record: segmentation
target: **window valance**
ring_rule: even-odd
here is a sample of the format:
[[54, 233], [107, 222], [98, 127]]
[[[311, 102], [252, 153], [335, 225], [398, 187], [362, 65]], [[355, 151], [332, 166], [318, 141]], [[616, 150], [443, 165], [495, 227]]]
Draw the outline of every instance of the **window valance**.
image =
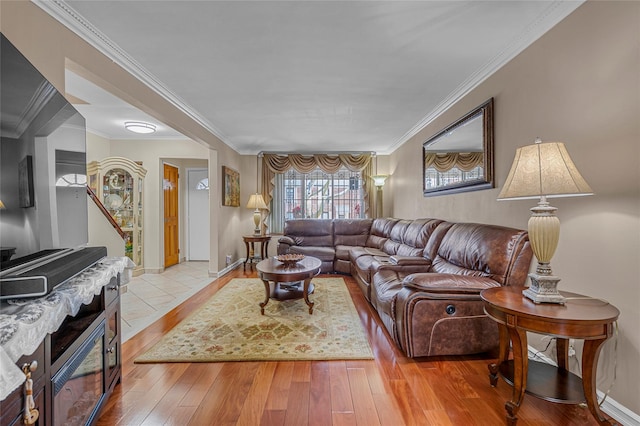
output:
[[369, 165], [372, 157], [370, 154], [338, 154], [334, 155], [328, 154], [315, 154], [311, 155], [297, 154], [282, 155], [276, 154], [264, 154], [263, 161], [265, 166], [275, 173], [284, 173], [291, 168], [301, 173], [309, 173], [318, 168], [327, 173], [333, 174], [337, 172], [343, 165], [352, 171], [362, 171]]
[[450, 152], [446, 153], [429, 153], [425, 154], [425, 169], [432, 167], [439, 172], [443, 173], [448, 171], [455, 167], [463, 171], [469, 172], [479, 166], [482, 166], [484, 161], [483, 152], [470, 152], [466, 153], [460, 152]]
[[328, 174], [334, 174], [344, 167], [354, 172], [358, 171], [362, 173], [363, 188], [364, 190], [365, 216], [370, 217], [369, 200], [374, 200], [374, 186], [370, 180], [373, 174], [372, 161], [373, 156], [369, 153], [361, 154], [287, 154], [263, 154], [261, 181], [262, 194], [268, 206], [273, 198], [273, 190], [275, 185], [274, 178], [276, 174], [282, 174], [292, 168], [301, 173], [305, 174], [310, 173], [317, 168]]

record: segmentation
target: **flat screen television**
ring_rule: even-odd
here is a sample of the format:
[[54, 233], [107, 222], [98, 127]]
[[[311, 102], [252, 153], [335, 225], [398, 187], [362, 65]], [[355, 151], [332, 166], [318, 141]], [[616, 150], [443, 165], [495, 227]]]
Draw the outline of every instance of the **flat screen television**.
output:
[[0, 278], [38, 265], [82, 248], [88, 243], [87, 195], [86, 190], [86, 127], [84, 119], [65, 98], [18, 50], [4, 35], [1, 34], [0, 59], [0, 202], [0, 244], [2, 252]]

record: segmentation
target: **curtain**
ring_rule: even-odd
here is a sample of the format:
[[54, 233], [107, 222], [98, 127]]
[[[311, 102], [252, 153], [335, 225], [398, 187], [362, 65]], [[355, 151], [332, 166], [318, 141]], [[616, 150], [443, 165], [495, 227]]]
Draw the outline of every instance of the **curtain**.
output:
[[[329, 174], [334, 174], [343, 166], [352, 171], [361, 171], [363, 180], [364, 200], [364, 211], [365, 217], [371, 217], [370, 200], [374, 200], [374, 186], [371, 180], [373, 170], [372, 155], [368, 153], [364, 154], [315, 154], [311, 155], [297, 154], [282, 155], [278, 154], [263, 154], [261, 181], [262, 194], [268, 207], [273, 197], [273, 192], [275, 185], [274, 179], [276, 174], [283, 174], [292, 167], [300, 173], [307, 174], [318, 168]], [[267, 216], [272, 212], [268, 211]]]
[[459, 153], [455, 152], [451, 152], [449, 153], [429, 153], [425, 154], [425, 160], [424, 168], [434, 167], [439, 172], [445, 172], [455, 167], [466, 172], [470, 171], [479, 166], [483, 166], [484, 156], [484, 152]]

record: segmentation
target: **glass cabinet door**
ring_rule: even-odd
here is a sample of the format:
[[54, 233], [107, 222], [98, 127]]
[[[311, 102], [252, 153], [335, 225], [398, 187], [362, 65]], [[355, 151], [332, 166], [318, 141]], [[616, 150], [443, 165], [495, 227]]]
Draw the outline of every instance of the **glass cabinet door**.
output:
[[88, 183], [104, 206], [106, 214], [110, 216], [120, 229], [118, 232], [122, 231], [124, 243], [124, 254], [135, 263], [134, 276], [144, 272], [144, 263], [143, 248], [144, 243], [143, 222], [143, 190], [144, 178], [147, 172], [142, 166], [142, 164], [123, 157], [109, 157], [99, 161], [93, 161], [87, 165]]
[[125, 255], [130, 258], [137, 264], [140, 262], [135, 258], [133, 250], [133, 230], [135, 218], [134, 203], [133, 199], [134, 193], [134, 180], [130, 173], [123, 169], [119, 168], [115, 168], [106, 171], [102, 179], [103, 189], [102, 193], [103, 203], [113, 218], [125, 233]]

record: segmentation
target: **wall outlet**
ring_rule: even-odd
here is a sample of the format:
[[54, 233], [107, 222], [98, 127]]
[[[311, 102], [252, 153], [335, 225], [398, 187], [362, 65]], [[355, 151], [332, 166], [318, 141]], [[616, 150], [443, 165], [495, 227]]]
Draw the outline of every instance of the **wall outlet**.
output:
[[569, 341], [568, 356], [570, 357], [574, 357], [576, 354], [575, 348], [574, 343], [575, 345], [575, 341], [574, 339], [570, 339]]
[[231, 264], [232, 260], [232, 255], [228, 254], [226, 256], [226, 266], [229, 266]]

